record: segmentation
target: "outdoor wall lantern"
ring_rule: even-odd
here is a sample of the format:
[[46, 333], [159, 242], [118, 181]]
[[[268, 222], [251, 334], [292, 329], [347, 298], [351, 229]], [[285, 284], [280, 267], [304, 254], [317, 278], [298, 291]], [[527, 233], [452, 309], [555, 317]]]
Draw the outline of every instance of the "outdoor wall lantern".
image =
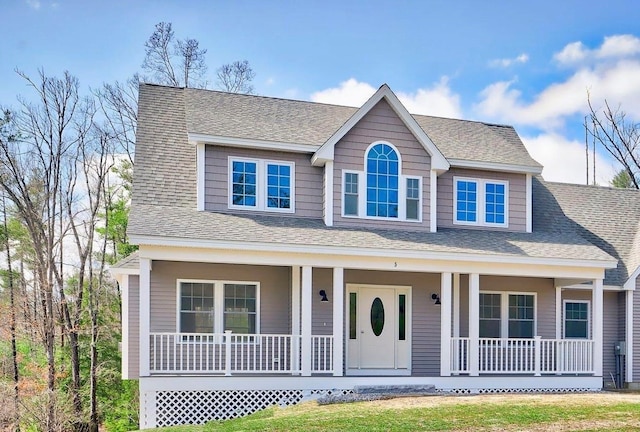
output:
[[432, 300], [435, 300], [434, 304], [436, 305], [440, 305], [441, 303], [439, 295], [435, 293], [434, 292], [431, 296]]
[[327, 297], [326, 291], [324, 289], [319, 291], [319, 294], [321, 298], [320, 302], [327, 302], [329, 301]]

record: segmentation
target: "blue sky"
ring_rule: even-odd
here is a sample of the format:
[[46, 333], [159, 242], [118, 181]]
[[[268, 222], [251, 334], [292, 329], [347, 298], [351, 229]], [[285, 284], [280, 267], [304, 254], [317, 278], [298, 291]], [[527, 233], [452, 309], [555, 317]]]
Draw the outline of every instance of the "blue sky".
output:
[[[545, 165], [544, 177], [553, 180], [585, 183], [584, 132], [581, 126], [585, 114], [587, 88], [598, 106], [605, 97], [614, 105], [620, 104], [630, 118], [640, 121], [640, 8], [636, 1], [390, 1], [154, 1], [2, 0], [0, 7], [0, 105], [16, 106], [16, 95], [31, 96], [23, 80], [14, 73], [16, 67], [34, 77], [41, 66], [47, 74], [59, 75], [66, 69], [78, 77], [85, 89], [128, 77], [139, 70], [144, 56], [143, 45], [158, 21], [172, 22], [177, 38], [197, 38], [206, 49], [211, 80], [220, 64], [247, 58], [256, 72], [255, 89], [262, 95], [355, 105], [361, 104], [380, 84], [387, 82], [411, 112], [511, 124], [515, 126], [532, 155]], [[598, 183], [607, 184], [615, 167], [603, 153], [597, 157]]]

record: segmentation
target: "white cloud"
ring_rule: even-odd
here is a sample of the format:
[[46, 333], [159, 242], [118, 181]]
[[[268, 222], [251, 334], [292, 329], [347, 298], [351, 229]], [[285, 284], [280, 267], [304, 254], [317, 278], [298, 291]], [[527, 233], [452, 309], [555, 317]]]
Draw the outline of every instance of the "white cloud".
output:
[[38, 0], [26, 0], [26, 4], [32, 9], [37, 10], [39, 10], [41, 6], [41, 2]]
[[[429, 88], [421, 88], [412, 93], [396, 92], [397, 96], [410, 113], [448, 117], [461, 117], [462, 113], [460, 106], [460, 96], [450, 90], [448, 77], [444, 76]], [[310, 98], [312, 101], [326, 103], [358, 107], [365, 103], [375, 92], [376, 88], [367, 83], [357, 81], [354, 77], [341, 83], [338, 87], [326, 89], [312, 94]]]
[[603, 42], [599, 48], [590, 49], [581, 42], [574, 42], [567, 45], [559, 52], [554, 55], [554, 59], [559, 63], [566, 66], [577, 65], [590, 61], [591, 62], [613, 59], [627, 58], [640, 55], [640, 38], [628, 34], [626, 35], [614, 35], [605, 37]]
[[268, 86], [272, 86], [276, 82], [275, 78], [271, 77], [268, 77], [265, 83]]
[[[587, 167], [585, 144], [574, 140], [570, 140], [558, 133], [544, 133], [539, 135], [530, 137], [525, 136], [521, 137], [527, 149], [533, 158], [544, 166], [543, 177], [548, 181], [553, 181], [586, 184], [586, 165]], [[612, 162], [596, 153], [596, 183], [607, 187], [617, 170]], [[589, 160], [589, 183], [593, 182], [593, 158], [590, 151]]]
[[490, 61], [489, 65], [493, 67], [501, 67], [506, 68], [513, 65], [518, 63], [523, 64], [529, 61], [529, 56], [525, 53], [523, 53], [518, 56], [514, 58], [495, 59]]

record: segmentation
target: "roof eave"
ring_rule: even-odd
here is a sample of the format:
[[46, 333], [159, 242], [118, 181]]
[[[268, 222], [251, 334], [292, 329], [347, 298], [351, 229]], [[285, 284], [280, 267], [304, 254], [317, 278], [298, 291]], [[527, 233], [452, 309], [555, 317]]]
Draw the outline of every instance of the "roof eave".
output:
[[522, 173], [536, 175], [540, 175], [544, 167], [540, 166], [513, 164], [506, 164], [490, 162], [468, 160], [464, 159], [457, 159], [449, 158], [448, 161], [452, 167], [478, 169], [496, 171], [505, 172]]

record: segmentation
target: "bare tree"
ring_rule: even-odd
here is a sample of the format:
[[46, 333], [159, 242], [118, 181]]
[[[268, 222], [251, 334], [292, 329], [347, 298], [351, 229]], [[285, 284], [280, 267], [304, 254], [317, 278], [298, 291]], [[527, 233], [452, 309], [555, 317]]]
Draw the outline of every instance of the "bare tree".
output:
[[251, 83], [255, 76], [255, 73], [246, 59], [242, 61], [236, 61], [232, 63], [221, 66], [217, 71], [218, 83], [218, 87], [222, 90], [233, 93], [254, 94], [254, 88]]
[[625, 112], [619, 107], [612, 109], [606, 98], [604, 101], [604, 107], [600, 109], [593, 108], [589, 93], [587, 98], [592, 122], [592, 128], [587, 130], [593, 137], [595, 141], [600, 145], [622, 166], [623, 170], [627, 173], [634, 188], [640, 189], [640, 124], [632, 121], [628, 119]]
[[206, 87], [206, 83], [203, 78], [207, 70], [205, 59], [206, 49], [200, 49], [198, 40], [192, 39], [176, 40], [171, 23], [161, 22], [155, 25], [154, 31], [145, 44], [145, 58], [142, 66], [143, 70], [151, 74], [153, 81], [161, 84], [179, 87]]

